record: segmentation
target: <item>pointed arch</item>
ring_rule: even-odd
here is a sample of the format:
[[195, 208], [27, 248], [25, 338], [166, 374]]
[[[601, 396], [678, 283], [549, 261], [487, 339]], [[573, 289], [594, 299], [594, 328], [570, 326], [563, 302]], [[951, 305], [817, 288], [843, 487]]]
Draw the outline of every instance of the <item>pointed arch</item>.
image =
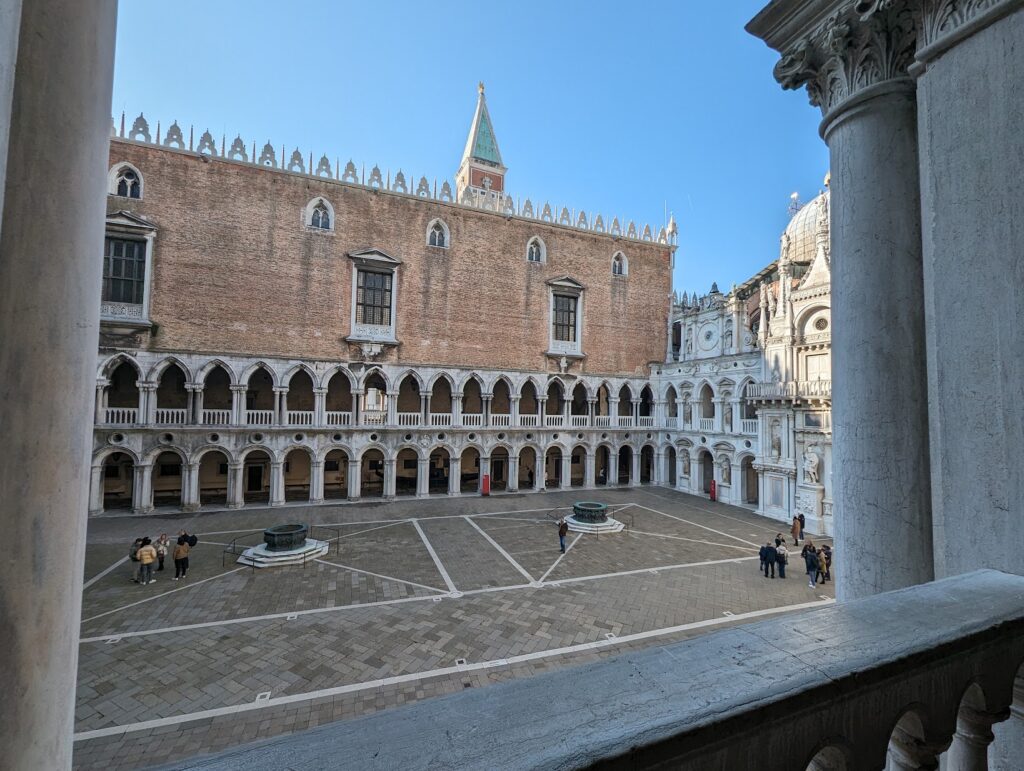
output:
[[357, 380], [348, 368], [341, 364], [336, 364], [325, 371], [323, 375], [317, 383], [318, 387], [325, 388], [329, 388], [331, 382], [336, 375], [341, 374], [347, 379], [350, 389], [354, 389], [357, 384]]
[[277, 370], [264, 361], [261, 360], [249, 365], [241, 374], [239, 378], [239, 384], [243, 385], [247, 385], [255, 373], [259, 370], [264, 370], [271, 379], [273, 387], [281, 387], [280, 379]]
[[177, 366], [183, 373], [187, 382], [193, 382], [191, 369], [177, 356], [171, 355], [162, 359], [153, 365], [150, 369], [146, 379], [151, 382], [158, 383], [166, 369], [171, 366]]
[[307, 364], [303, 362], [299, 362], [287, 370], [281, 378], [281, 381], [285, 386], [290, 388], [292, 379], [300, 372], [304, 371], [309, 377], [313, 387], [316, 387], [320, 379], [312, 368]]
[[392, 385], [384, 370], [378, 366], [374, 366], [365, 371], [359, 381], [359, 389], [365, 391], [368, 382], [375, 376], [380, 378], [383, 382], [385, 387], [384, 391], [392, 391]]
[[449, 248], [451, 244], [450, 230], [446, 222], [440, 218], [434, 218], [429, 223], [426, 230], [426, 245], [438, 248]]
[[211, 372], [218, 367], [224, 370], [228, 376], [231, 384], [240, 384], [236, 374], [231, 366], [218, 357], [210, 360], [203, 364], [195, 374], [193, 382], [204, 383]]
[[304, 225], [308, 228], [318, 231], [333, 232], [335, 228], [335, 213], [333, 207], [325, 197], [319, 196], [310, 200], [303, 209], [302, 216]]
[[533, 236], [528, 240], [526, 248], [526, 258], [528, 262], [535, 263], [545, 263], [547, 260], [547, 254], [546, 245], [543, 239], [539, 236]]
[[629, 271], [628, 266], [628, 260], [623, 251], [617, 251], [612, 255], [611, 266], [611, 271], [613, 276], [619, 276], [623, 277], [627, 276]]
[[144, 195], [144, 177], [138, 168], [129, 162], [123, 161], [111, 167], [108, 172], [108, 195], [141, 200]]
[[127, 353], [122, 351], [114, 354], [106, 359], [100, 366], [98, 379], [109, 379], [114, 370], [123, 363], [127, 363], [136, 371], [138, 381], [144, 380], [142, 369], [140, 365], [136, 359]]

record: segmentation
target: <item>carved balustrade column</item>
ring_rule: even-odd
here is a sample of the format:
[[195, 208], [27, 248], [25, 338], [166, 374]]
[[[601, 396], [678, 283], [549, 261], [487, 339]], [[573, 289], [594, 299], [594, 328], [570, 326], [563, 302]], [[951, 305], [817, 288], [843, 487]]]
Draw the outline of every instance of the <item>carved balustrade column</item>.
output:
[[994, 713], [962, 705], [958, 712], [956, 729], [950, 746], [943, 759], [943, 771], [988, 771], [988, 750], [994, 739], [992, 727], [995, 723], [1003, 721], [1010, 716], [1009, 711], [1002, 713]]
[[938, 757], [943, 748], [930, 745], [908, 732], [898, 724], [893, 731], [888, 747], [886, 771], [923, 771], [927, 769], [934, 769], [938, 767]]
[[[929, 581], [934, 575], [932, 549], [921, 222], [915, 83], [906, 70], [913, 60], [917, 35], [914, 4], [904, 0], [833, 4], [836, 12], [822, 22], [820, 13], [791, 16], [783, 24], [778, 3], [767, 7], [747, 28], [784, 53], [774, 72], [785, 89], [807, 86], [812, 102], [822, 109], [821, 133], [830, 150], [833, 355], [834, 498], [837, 547], [857, 551], [863, 558], [838, 564], [837, 590], [840, 599], [850, 599]], [[893, 542], [905, 545], [899, 560], [888, 559]], [[896, 335], [878, 335], [877, 329], [900, 330]]]

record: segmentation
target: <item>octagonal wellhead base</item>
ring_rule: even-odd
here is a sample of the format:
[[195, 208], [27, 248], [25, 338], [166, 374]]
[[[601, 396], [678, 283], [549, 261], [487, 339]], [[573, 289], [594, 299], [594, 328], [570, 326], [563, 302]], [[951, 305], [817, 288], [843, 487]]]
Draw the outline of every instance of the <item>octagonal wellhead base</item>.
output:
[[607, 516], [607, 505], [599, 502], [589, 501], [581, 501], [573, 504], [573, 514], [565, 518], [570, 531], [586, 533], [611, 533], [620, 532], [624, 527], [623, 523]]

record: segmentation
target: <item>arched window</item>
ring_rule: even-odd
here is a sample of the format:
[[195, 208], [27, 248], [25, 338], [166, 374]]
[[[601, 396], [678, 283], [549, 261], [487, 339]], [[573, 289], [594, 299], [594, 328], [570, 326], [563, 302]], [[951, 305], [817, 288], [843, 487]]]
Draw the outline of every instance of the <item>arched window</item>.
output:
[[546, 249], [543, 241], [538, 237], [532, 237], [528, 243], [527, 250], [527, 260], [530, 262], [545, 262], [546, 258]]
[[448, 248], [450, 244], [450, 240], [448, 228], [442, 220], [434, 220], [428, 228], [427, 239], [427, 245], [442, 248]]
[[612, 261], [612, 274], [616, 276], [626, 276], [628, 273], [628, 263], [625, 255], [621, 252], [616, 252]]
[[308, 202], [303, 211], [303, 222], [306, 227], [320, 231], [334, 231], [335, 217], [333, 208], [329, 202], [325, 198], [319, 197], [313, 199]]
[[311, 226], [315, 228], [327, 230], [331, 229], [331, 216], [328, 208], [324, 205], [323, 201], [319, 201], [313, 208], [311, 220]]
[[143, 191], [143, 181], [140, 172], [129, 163], [121, 163], [110, 170], [108, 194], [126, 198], [141, 199]]

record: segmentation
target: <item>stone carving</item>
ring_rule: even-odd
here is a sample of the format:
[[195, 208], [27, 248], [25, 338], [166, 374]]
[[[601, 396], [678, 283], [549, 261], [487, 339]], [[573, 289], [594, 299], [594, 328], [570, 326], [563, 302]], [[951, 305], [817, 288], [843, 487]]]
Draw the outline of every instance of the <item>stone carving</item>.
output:
[[726, 433], [732, 433], [733, 427], [733, 411], [731, 407], [727, 407], [724, 411], [724, 429]]
[[617, 217], [613, 219], [612, 224], [609, 232], [613, 235], [621, 235], [621, 229], [619, 221]]
[[733, 334], [732, 330], [727, 330], [725, 334], [724, 339], [723, 345], [726, 350], [733, 348]]
[[201, 136], [197, 148], [198, 153], [216, 157], [218, 154], [215, 141], [208, 129]]
[[553, 216], [550, 204], [545, 203], [541, 215], [541, 219], [548, 222], [553, 221]]
[[358, 183], [358, 173], [353, 161], [350, 159], [346, 166], [342, 175], [342, 181], [355, 184]]
[[141, 113], [133, 122], [128, 138], [134, 141], [140, 141], [150, 143], [151, 139], [148, 122]]
[[[930, 0], [923, 4], [923, 10], [921, 26], [921, 42], [919, 50], [954, 32], [978, 15], [1006, 1], [1007, 0]], [[862, 12], [862, 17], [867, 17], [879, 10], [885, 10], [886, 0], [876, 0], [871, 3], [860, 3], [871, 7]]]
[[371, 171], [368, 185], [373, 188], [379, 189], [384, 186], [381, 170], [376, 164]]
[[331, 178], [333, 177], [330, 162], [326, 155], [323, 155], [319, 161], [315, 172], [317, 176]]
[[777, 418], [771, 421], [770, 430], [770, 436], [771, 458], [778, 459], [781, 455], [781, 427], [780, 422]]
[[305, 173], [305, 164], [301, 152], [296, 148], [291, 155], [286, 170], [294, 172]]
[[404, 193], [408, 193], [406, 181], [403, 171], [399, 170], [396, 175], [393, 183], [391, 189], [398, 192]]
[[720, 460], [721, 470], [721, 478], [723, 484], [731, 484], [731, 463], [728, 457], [723, 456]]
[[534, 212], [532, 203], [529, 198], [524, 203], [522, 210], [522, 216], [532, 218], [534, 217]]
[[430, 197], [430, 187], [428, 182], [425, 176], [420, 178], [416, 191], [416, 195], [420, 197]]
[[182, 130], [176, 121], [169, 127], [163, 142], [164, 146], [171, 147], [181, 150], [185, 148]]
[[689, 477], [690, 469], [690, 464], [689, 453], [684, 450], [680, 452], [680, 457], [682, 468], [682, 475], [685, 479]]
[[442, 201], [452, 202], [453, 198], [450, 184], [446, 181], [442, 185], [440, 199]]
[[637, 231], [636, 226], [634, 221], [630, 221], [627, 230], [627, 238], [635, 239], [637, 236]]
[[559, 224], [568, 225], [572, 225], [569, 210], [564, 206], [559, 217]]
[[239, 135], [234, 140], [227, 154], [227, 157], [232, 160], [237, 160], [245, 162], [248, 162], [249, 158], [243, 141]]
[[809, 446], [805, 451], [803, 457], [803, 464], [804, 478], [807, 483], [814, 484], [819, 484], [819, 467], [820, 459], [815, 446]]
[[649, 224], [644, 226], [642, 234], [642, 240], [649, 242], [653, 240], [652, 235], [651, 229]]
[[587, 229], [588, 227], [588, 222], [585, 214], [582, 210], [578, 216], [576, 224], [576, 228]]
[[277, 168], [277, 163], [274, 149], [269, 140], [264, 146], [262, 150], [258, 161], [259, 165], [275, 168]]

